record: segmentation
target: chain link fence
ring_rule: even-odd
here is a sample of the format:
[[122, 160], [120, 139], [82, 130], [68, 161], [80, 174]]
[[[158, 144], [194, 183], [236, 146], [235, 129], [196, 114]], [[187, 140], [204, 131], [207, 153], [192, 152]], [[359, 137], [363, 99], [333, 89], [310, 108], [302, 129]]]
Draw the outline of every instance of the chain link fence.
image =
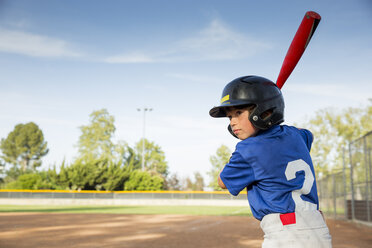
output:
[[[318, 180], [317, 181], [320, 204], [321, 210], [329, 217], [365, 222], [372, 225], [372, 163], [371, 159], [372, 143], [372, 131], [362, 137], [351, 142], [348, 147], [343, 150], [343, 169]], [[34, 191], [30, 190], [0, 190], [0, 198], [4, 199], [108, 199], [119, 200], [142, 199], [159, 200], [163, 199], [176, 200], [232, 200], [232, 202], [238, 202], [235, 200], [245, 200], [243, 204], [247, 204], [246, 194], [240, 194], [236, 197], [232, 196], [226, 191], [221, 192], [169, 191], [153, 191], [143, 192], [133, 191], [111, 192], [89, 191], [64, 191], [38, 190]]]
[[342, 171], [336, 172], [318, 181], [318, 190], [321, 209], [326, 213], [328, 217], [340, 218], [371, 223], [372, 223], [372, 164], [371, 160], [372, 142], [372, 131], [362, 137], [351, 142], [348, 147], [343, 150], [343, 167]]
[[19, 199], [129, 199], [148, 199], [153, 200], [157, 199], [172, 200], [176, 199], [191, 200], [193, 199], [198, 200], [243, 200], [247, 201], [247, 198], [245, 194], [240, 194], [237, 196], [232, 196], [226, 191], [206, 192], [208, 191], [117, 191], [113, 192], [97, 191], [78, 191], [56, 190], [0, 190], [0, 198]]

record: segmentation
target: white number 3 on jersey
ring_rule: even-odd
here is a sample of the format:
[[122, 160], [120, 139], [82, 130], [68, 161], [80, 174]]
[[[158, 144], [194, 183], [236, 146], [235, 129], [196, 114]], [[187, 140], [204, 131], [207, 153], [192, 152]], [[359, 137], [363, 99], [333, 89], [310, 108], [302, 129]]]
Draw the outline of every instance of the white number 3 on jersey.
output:
[[311, 170], [309, 165], [304, 161], [301, 159], [293, 161], [292, 161], [288, 163], [285, 173], [286, 177], [288, 181], [295, 178], [296, 176], [296, 172], [300, 171], [304, 171], [305, 173], [305, 179], [302, 188], [297, 190], [292, 191], [292, 197], [295, 203], [295, 211], [315, 210], [317, 209], [317, 205], [308, 201], [303, 200], [300, 196], [309, 194], [314, 183], [314, 177]]

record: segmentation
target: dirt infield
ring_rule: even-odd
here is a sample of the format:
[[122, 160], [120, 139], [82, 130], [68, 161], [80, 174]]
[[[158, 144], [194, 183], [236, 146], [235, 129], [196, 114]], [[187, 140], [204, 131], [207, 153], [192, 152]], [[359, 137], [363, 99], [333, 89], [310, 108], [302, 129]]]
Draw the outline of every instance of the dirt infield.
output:
[[[215, 248], [224, 247], [261, 247], [262, 238], [263, 234], [259, 226], [259, 222], [251, 217], [215, 216], [154, 215], [130, 215], [108, 214], [69, 214], [47, 213], [0, 213], [0, 248], [27, 248], [32, 247], [45, 248], [49, 247], [58, 248], [91, 248], [100, 247], [121, 248], [126, 247], [135, 248], [150, 247], [155, 248], [174, 247], [178, 248], [193, 247], [211, 247]], [[333, 247], [340, 248], [372, 247], [372, 228], [339, 221], [329, 220], [328, 224], [333, 238]]]

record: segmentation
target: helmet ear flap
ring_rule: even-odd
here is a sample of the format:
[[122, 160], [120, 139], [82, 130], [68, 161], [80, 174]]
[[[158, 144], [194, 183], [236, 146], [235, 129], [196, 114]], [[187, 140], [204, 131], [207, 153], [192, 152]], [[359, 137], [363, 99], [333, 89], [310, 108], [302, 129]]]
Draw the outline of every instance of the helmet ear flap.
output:
[[265, 130], [271, 127], [274, 123], [268, 118], [264, 118], [263, 113], [264, 113], [262, 109], [262, 108], [257, 107], [249, 116], [249, 119], [252, 124], [252, 125], [261, 130]]
[[234, 133], [232, 130], [231, 126], [229, 124], [228, 126], [228, 130], [230, 133], [230, 134], [234, 136], [234, 137], [239, 139]]

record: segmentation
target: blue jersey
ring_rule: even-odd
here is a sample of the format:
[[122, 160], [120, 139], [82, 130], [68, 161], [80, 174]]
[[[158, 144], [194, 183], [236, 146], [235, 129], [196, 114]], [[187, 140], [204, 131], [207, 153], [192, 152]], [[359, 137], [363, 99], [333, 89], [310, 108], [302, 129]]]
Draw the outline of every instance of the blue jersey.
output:
[[262, 131], [255, 137], [250, 137], [238, 143], [235, 150], [232, 155], [229, 162], [224, 168], [220, 175], [221, 179], [231, 194], [237, 196], [243, 189], [247, 189], [248, 200], [254, 217], [260, 220], [267, 214], [276, 213], [287, 213], [306, 210], [314, 210], [318, 209], [318, 201], [314, 169], [310, 155], [310, 151], [313, 138], [311, 132], [305, 129], [298, 129], [294, 127], [283, 125], [282, 126], [276, 125], [268, 130]]

